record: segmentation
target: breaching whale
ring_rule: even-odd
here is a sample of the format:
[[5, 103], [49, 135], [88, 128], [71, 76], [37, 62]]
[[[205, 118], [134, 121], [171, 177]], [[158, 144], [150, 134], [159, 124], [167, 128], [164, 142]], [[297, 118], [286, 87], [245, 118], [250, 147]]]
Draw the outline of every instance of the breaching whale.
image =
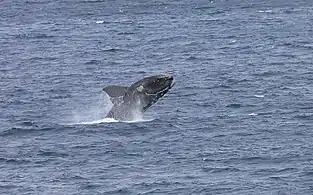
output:
[[113, 104], [113, 106], [105, 118], [113, 118], [120, 121], [131, 121], [136, 119], [138, 112], [142, 113], [144, 112], [155, 103], [169, 91], [174, 85], [174, 80], [173, 76], [169, 75], [158, 75], [144, 78], [134, 83], [128, 87], [113, 85], [108, 86], [103, 89], [109, 96]]

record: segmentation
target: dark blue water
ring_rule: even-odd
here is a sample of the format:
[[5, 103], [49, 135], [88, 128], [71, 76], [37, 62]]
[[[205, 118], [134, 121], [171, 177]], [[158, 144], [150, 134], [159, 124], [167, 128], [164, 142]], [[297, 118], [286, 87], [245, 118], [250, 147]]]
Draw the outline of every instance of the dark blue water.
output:
[[[313, 2], [309, 0], [293, 1], [247, 1], [231, 0], [227, 1], [127, 0], [62, 0], [57, 1], [43, 0], [14, 1], [1, 0], [0, 8], [0, 194], [239, 194], [285, 194], [313, 194]], [[176, 86], [147, 113], [152, 120], [123, 123], [93, 122], [104, 118], [109, 102], [101, 90], [105, 86], [111, 84], [128, 85], [144, 77], [162, 73], [172, 73], [176, 80]]]

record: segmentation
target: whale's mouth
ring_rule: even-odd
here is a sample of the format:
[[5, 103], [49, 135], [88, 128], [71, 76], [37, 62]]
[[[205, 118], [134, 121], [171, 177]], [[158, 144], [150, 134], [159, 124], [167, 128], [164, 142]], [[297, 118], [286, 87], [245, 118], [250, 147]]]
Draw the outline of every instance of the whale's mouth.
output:
[[157, 75], [159, 76], [150, 77], [149, 80], [150, 78], [149, 82], [145, 83], [142, 90], [139, 92], [143, 95], [141, 97], [143, 101], [142, 102], [142, 110], [145, 111], [152, 105], [155, 103], [169, 91], [175, 84], [173, 76], [169, 75]]
[[172, 79], [170, 79], [165, 82], [166, 84], [162, 86], [165, 86], [160, 89], [152, 93], [150, 93], [146, 91], [145, 92], [144, 91], [145, 95], [150, 96], [162, 96], [170, 90], [175, 84], [173, 77], [170, 78]]
[[150, 96], [156, 96], [163, 93], [168, 91], [170, 88], [171, 87], [167, 87], [163, 89], [163, 90], [155, 92], [156, 93], [151, 93], [145, 92], [145, 95]]

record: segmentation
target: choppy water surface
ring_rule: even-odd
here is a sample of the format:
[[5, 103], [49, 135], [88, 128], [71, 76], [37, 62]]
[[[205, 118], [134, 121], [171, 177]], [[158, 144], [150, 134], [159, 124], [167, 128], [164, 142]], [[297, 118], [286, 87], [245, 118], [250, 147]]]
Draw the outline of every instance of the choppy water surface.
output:
[[[313, 1], [200, 1], [148, 1], [144, 0], [132, 1], [71, 0], [61, 1], [38, 0], [20, 1], [1, 0], [0, 5], [0, 108], [0, 194], [239, 194], [313, 194], [313, 105], [313, 52]], [[141, 78], [160, 73], [172, 73], [177, 81], [175, 87], [146, 114], [148, 119], [130, 123], [122, 123], [103, 119], [111, 105], [106, 95], [101, 90], [105, 85], [114, 84], [128, 85]]]

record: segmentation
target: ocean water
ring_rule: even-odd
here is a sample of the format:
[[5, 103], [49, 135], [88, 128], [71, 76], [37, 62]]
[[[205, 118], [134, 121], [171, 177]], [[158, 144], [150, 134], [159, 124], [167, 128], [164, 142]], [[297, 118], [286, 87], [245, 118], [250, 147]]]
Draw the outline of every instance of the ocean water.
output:
[[[18, 1], [0, 0], [0, 187], [0, 194], [205, 194], [262, 194], [266, 195], [313, 194], [313, 6], [311, 0], [285, 1], [198, 0], [194, 1], [162, 0], [22, 0]], [[112, 84], [129, 85], [143, 77], [170, 72], [175, 78], [176, 84], [165, 97], [147, 111], [144, 119], [130, 123], [125, 123], [103, 118], [112, 105], [102, 90], [104, 86]]]

